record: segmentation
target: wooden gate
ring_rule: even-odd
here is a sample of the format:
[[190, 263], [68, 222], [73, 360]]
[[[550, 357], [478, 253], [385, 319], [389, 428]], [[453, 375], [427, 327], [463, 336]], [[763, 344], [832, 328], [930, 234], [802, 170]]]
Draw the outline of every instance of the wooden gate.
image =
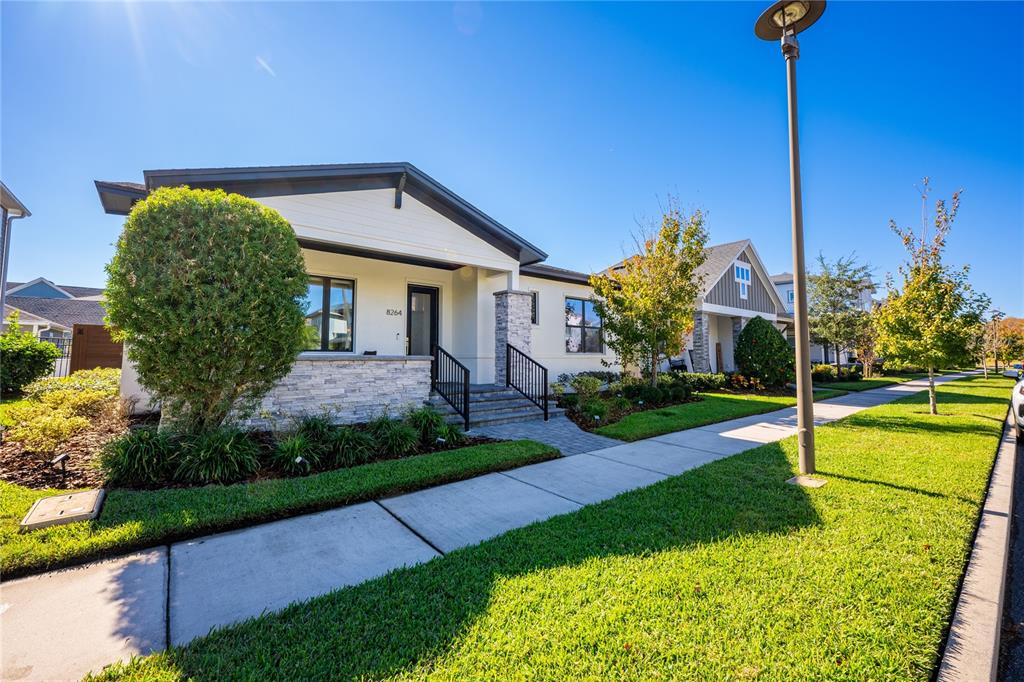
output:
[[75, 324], [73, 328], [73, 339], [71, 351], [69, 372], [74, 372], [81, 369], [93, 369], [99, 367], [122, 368], [122, 343], [113, 341], [107, 328], [103, 325], [95, 325]]

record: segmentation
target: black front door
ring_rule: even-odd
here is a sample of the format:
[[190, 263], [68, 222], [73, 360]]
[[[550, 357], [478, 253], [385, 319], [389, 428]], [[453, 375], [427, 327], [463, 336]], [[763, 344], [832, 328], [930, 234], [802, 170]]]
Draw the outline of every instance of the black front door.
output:
[[416, 285], [408, 285], [407, 315], [407, 354], [412, 355], [432, 355], [438, 342], [438, 288]]

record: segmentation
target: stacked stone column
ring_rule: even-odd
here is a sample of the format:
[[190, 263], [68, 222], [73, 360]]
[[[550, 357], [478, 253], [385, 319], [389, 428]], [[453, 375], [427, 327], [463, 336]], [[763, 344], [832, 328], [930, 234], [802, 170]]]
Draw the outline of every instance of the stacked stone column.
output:
[[495, 300], [495, 384], [504, 386], [506, 382], [506, 368], [507, 344], [510, 344], [529, 356], [532, 352], [531, 295], [528, 291], [506, 290], [494, 292]]
[[711, 372], [710, 355], [710, 314], [697, 311], [694, 316], [693, 343], [693, 368], [695, 372]]

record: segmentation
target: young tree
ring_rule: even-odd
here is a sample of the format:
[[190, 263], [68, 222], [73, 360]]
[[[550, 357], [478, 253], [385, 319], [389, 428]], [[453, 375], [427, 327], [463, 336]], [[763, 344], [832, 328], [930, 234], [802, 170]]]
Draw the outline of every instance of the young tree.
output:
[[943, 263], [942, 258], [945, 242], [958, 211], [961, 191], [954, 192], [949, 208], [942, 199], [935, 203], [934, 233], [930, 235], [926, 217], [929, 183], [926, 177], [921, 190], [922, 204], [922, 229], [919, 237], [911, 228], [899, 228], [893, 219], [889, 226], [901, 238], [910, 259], [898, 269], [903, 282], [900, 289], [894, 289], [892, 276], [887, 277], [888, 296], [877, 314], [878, 330], [878, 350], [888, 363], [921, 366], [927, 369], [929, 380], [929, 401], [931, 414], [937, 414], [934, 374], [936, 370], [970, 361], [972, 340], [978, 335], [983, 313], [988, 307], [987, 298], [974, 292], [968, 280], [969, 268], [953, 269]]
[[661, 357], [683, 348], [686, 334], [692, 332], [695, 307], [702, 283], [697, 273], [706, 258], [705, 249], [708, 237], [700, 210], [686, 216], [673, 199], [664, 214], [658, 230], [649, 229], [636, 238], [638, 254], [627, 258], [621, 265], [589, 279], [595, 295], [595, 306], [603, 321], [607, 344], [616, 354], [621, 364], [639, 367], [646, 372], [652, 385], [656, 384]]
[[238, 194], [183, 188], [160, 188], [132, 208], [107, 271], [109, 276], [105, 303], [108, 323], [127, 344], [128, 358], [135, 363], [140, 382], [161, 404], [162, 411], [179, 430], [206, 431], [219, 427], [234, 409], [243, 414], [252, 409], [271, 387], [288, 372], [302, 345], [304, 324], [300, 300], [306, 293], [307, 278], [301, 253], [292, 228], [279, 213]]
[[873, 288], [870, 266], [858, 264], [854, 255], [839, 258], [832, 263], [819, 253], [818, 260], [820, 272], [809, 276], [808, 307], [808, 319], [812, 337], [824, 345], [832, 345], [835, 350], [835, 364], [838, 371], [840, 363], [839, 358], [841, 350], [853, 348], [866, 320], [861, 302], [863, 293]]
[[862, 374], [865, 379], [873, 377], [874, 364], [878, 356], [876, 351], [877, 339], [877, 332], [874, 314], [874, 310], [859, 312], [855, 320], [855, 329], [852, 347], [863, 367]]

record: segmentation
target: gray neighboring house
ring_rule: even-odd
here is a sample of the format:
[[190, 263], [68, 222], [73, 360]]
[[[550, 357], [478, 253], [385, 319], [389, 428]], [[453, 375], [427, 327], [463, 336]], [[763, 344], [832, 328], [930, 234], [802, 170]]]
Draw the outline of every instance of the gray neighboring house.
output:
[[[5, 294], [4, 320], [16, 309], [19, 313], [19, 326], [22, 330], [32, 332], [35, 336], [45, 339], [71, 338], [74, 324], [102, 325], [105, 312], [102, 306], [103, 288], [58, 285], [41, 277], [25, 283], [7, 282]], [[6, 329], [6, 321], [2, 326]]]
[[[684, 366], [690, 372], [722, 372], [735, 371], [734, 351], [739, 334], [750, 320], [759, 316], [771, 322], [783, 332], [785, 308], [751, 240], [746, 239], [707, 247], [705, 263], [696, 272], [704, 281], [696, 304], [693, 330], [682, 353], [671, 358], [665, 365]], [[621, 261], [609, 269], [621, 268]]]
[[699, 271], [704, 279], [703, 290], [696, 307], [693, 332], [687, 346], [683, 359], [689, 370], [699, 372], [735, 371], [734, 351], [740, 332], [752, 318], [759, 316], [780, 327], [780, 319], [786, 309], [750, 239], [737, 241], [708, 247], [706, 261]]

